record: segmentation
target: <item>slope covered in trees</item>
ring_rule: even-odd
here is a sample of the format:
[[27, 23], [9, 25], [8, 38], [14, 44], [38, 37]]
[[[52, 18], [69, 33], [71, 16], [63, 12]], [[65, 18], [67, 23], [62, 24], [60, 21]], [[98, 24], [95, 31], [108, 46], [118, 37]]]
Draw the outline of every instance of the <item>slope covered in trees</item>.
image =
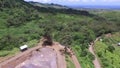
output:
[[[109, 15], [110, 12], [102, 13], [100, 14], [92, 14], [87, 11], [83, 11], [72, 9], [62, 9], [48, 8], [36, 6], [34, 6], [22, 0], [11, 0], [13, 1], [7, 0], [0, 0], [0, 57], [6, 56], [12, 54], [13, 54], [18, 51], [19, 46], [23, 45], [24, 44], [29, 44], [29, 47], [32, 47], [45, 33], [49, 33], [53, 38], [56, 42], [57, 41], [66, 46], [71, 46], [77, 55], [78, 58], [83, 68], [89, 68], [87, 67], [93, 68], [92, 59], [93, 61], [93, 56], [89, 52], [87, 48], [88, 48], [88, 43], [94, 40], [96, 37], [106, 33], [111, 33], [116, 32], [120, 30], [119, 23], [120, 12], [118, 11], [111, 12], [114, 15]], [[118, 16], [117, 17], [117, 18], [114, 17]]]

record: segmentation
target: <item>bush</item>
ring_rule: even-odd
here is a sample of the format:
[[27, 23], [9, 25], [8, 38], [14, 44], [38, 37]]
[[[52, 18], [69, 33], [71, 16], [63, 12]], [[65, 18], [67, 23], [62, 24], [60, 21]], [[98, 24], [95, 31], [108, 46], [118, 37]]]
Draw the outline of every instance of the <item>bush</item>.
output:
[[93, 56], [91, 53], [88, 53], [88, 56], [91, 60], [95, 60], [94, 54]]
[[85, 50], [83, 51], [82, 51], [80, 56], [83, 57], [87, 56], [87, 51]]
[[102, 57], [102, 52], [99, 52], [97, 53], [98, 57]]
[[9, 51], [0, 51], [0, 57], [3, 57], [8, 55], [9, 53]]
[[108, 46], [107, 50], [111, 52], [112, 54], [115, 49], [114, 46]]

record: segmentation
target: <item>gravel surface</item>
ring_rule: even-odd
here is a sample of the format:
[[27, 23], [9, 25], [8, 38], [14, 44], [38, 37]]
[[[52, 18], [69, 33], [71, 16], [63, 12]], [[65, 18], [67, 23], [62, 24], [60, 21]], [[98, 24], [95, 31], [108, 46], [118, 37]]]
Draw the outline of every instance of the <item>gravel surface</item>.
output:
[[28, 59], [26, 60], [22, 63], [15, 67], [16, 68], [57, 68], [57, 63], [56, 56], [57, 58], [56, 53], [52, 48], [45, 47], [40, 49], [38, 50], [40, 51], [33, 51], [32, 56]]

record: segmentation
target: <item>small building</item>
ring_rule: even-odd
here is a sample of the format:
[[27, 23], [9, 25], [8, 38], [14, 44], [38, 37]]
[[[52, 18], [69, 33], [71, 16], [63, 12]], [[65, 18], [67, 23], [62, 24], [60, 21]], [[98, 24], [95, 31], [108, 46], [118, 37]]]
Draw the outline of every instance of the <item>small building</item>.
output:
[[24, 46], [20, 46], [20, 49], [22, 52], [28, 49], [28, 45], [22, 45]]

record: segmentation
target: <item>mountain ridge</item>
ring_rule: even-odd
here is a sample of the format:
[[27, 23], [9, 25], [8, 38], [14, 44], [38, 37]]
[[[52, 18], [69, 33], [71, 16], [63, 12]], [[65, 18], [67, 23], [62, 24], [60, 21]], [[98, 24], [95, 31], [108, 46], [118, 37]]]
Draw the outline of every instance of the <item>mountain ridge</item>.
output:
[[51, 8], [49, 7], [53, 8], [62, 9], [67, 9], [69, 7], [61, 5], [52, 3], [51, 4], [45, 3], [41, 3], [37, 2], [29, 1], [30, 4], [36, 6], [43, 7], [48, 8], [46, 7]]

